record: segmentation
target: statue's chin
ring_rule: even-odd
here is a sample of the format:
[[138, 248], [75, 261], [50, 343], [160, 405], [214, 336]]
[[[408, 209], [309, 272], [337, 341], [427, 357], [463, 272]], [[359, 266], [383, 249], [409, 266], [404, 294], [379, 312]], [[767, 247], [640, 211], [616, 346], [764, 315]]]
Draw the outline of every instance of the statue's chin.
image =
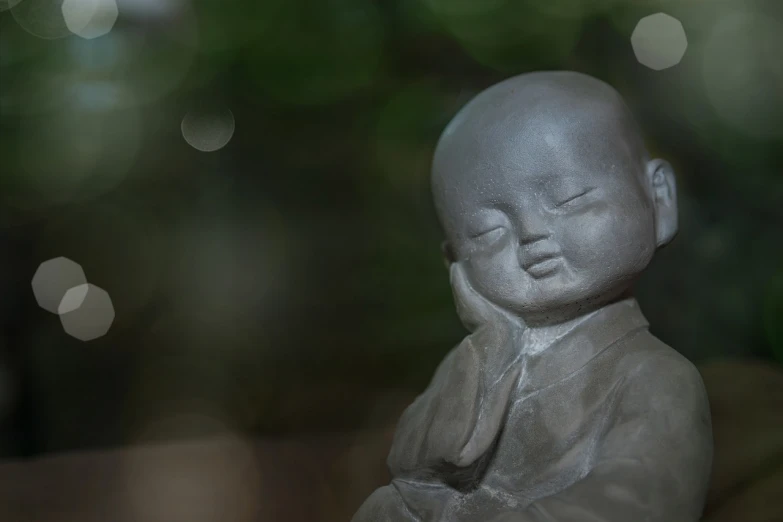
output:
[[549, 295], [547, 299], [526, 302], [506, 303], [504, 307], [523, 321], [527, 326], [541, 326], [561, 323], [592, 312], [610, 303], [631, 296], [631, 285], [633, 277], [626, 281], [618, 281], [613, 285], [599, 285], [595, 288], [570, 291], [561, 291], [560, 295]]

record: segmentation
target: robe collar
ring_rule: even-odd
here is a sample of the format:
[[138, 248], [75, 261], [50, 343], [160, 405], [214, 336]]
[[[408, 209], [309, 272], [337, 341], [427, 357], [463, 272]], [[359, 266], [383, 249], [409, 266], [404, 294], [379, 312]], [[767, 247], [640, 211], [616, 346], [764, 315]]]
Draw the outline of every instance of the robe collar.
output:
[[[521, 385], [524, 389], [535, 390], [560, 381], [582, 368], [603, 351], [622, 338], [637, 330], [646, 328], [650, 325], [642, 313], [636, 300], [629, 297], [606, 306], [580, 319], [570, 328], [556, 338], [546, 347], [522, 356], [520, 360], [523, 365], [521, 376]], [[531, 335], [522, 335], [520, 348], [524, 353], [529, 347], [524, 347], [525, 341], [530, 342]]]

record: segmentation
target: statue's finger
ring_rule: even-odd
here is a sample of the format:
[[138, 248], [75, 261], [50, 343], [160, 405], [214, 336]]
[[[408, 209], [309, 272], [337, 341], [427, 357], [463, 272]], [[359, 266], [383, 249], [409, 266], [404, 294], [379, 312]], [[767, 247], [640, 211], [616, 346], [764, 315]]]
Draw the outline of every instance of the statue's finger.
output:
[[486, 301], [470, 286], [463, 266], [459, 263], [452, 263], [450, 270], [450, 274], [451, 284], [454, 295], [455, 303], [458, 315], [468, 329], [473, 330], [486, 323], [490, 320], [491, 309]]

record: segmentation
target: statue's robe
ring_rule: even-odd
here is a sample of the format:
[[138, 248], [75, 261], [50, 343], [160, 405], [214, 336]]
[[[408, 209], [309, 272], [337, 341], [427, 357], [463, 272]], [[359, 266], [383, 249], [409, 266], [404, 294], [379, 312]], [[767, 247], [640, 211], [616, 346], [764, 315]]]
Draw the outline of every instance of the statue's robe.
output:
[[[694, 522], [700, 519], [707, 491], [712, 461], [712, 437], [709, 407], [700, 374], [689, 361], [651, 335], [635, 299], [624, 299], [591, 314], [543, 351], [529, 355], [514, 335], [470, 335], [442, 361], [428, 389], [405, 411], [398, 425], [388, 463], [393, 476], [391, 484], [375, 491], [356, 513], [353, 522]], [[477, 344], [491, 338], [500, 344], [492, 350], [476, 350]]]

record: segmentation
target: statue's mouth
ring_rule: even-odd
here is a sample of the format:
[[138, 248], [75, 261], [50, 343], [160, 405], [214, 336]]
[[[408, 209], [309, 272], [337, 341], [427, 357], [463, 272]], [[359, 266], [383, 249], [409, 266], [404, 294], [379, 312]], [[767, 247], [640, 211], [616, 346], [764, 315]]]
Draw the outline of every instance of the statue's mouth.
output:
[[545, 277], [552, 274], [558, 270], [562, 264], [562, 256], [555, 253], [549, 253], [547, 254], [541, 254], [531, 258], [522, 264], [523, 267], [529, 274], [535, 278]]

